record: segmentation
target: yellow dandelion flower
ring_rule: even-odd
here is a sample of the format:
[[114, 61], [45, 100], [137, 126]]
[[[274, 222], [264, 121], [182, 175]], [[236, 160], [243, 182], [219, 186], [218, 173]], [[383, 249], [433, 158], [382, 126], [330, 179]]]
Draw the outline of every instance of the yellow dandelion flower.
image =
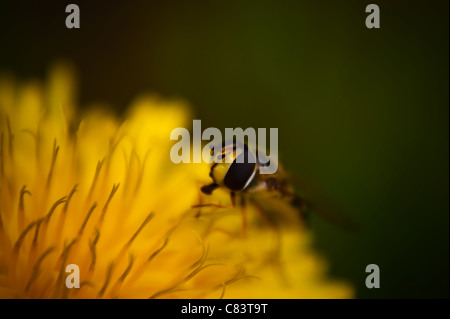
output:
[[[151, 95], [136, 99], [124, 121], [105, 111], [95, 108], [78, 117], [75, 101], [74, 79], [69, 65], [60, 65], [53, 69], [46, 84], [31, 82], [16, 87], [12, 80], [2, 79], [0, 85], [0, 297], [5, 298], [318, 298], [346, 298], [354, 296], [352, 287], [344, 282], [331, 281], [325, 276], [326, 264], [310, 248], [310, 234], [299, 226], [290, 230], [275, 231], [257, 221], [260, 216], [249, 206], [247, 234], [241, 237], [241, 213], [239, 208], [191, 208], [201, 200], [200, 187], [208, 182], [209, 165], [203, 164], [174, 164], [168, 159], [172, 143], [169, 138], [172, 129], [186, 126], [189, 118], [189, 108], [180, 101], [165, 101]], [[78, 265], [80, 288], [70, 288], [66, 282], [68, 265]], [[219, 190], [213, 199], [223, 203], [225, 197]]]

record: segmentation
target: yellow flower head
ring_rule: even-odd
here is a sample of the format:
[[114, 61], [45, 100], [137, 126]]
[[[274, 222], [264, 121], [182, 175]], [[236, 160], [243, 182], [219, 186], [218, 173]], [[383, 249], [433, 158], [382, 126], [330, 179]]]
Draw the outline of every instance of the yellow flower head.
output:
[[[205, 200], [199, 191], [201, 186], [209, 182], [209, 166], [205, 164], [173, 164], [170, 160], [170, 132], [177, 127], [185, 127], [190, 117], [188, 107], [179, 101], [165, 101], [153, 96], [144, 96], [134, 102], [124, 121], [109, 113], [94, 107], [80, 117], [75, 106], [74, 80], [69, 65], [60, 65], [53, 69], [45, 86], [33, 81], [17, 88], [11, 80], [0, 80], [0, 297], [5, 298], [310, 298], [345, 298], [353, 296], [353, 288], [346, 283], [329, 281], [325, 276], [326, 264], [310, 249], [310, 234], [299, 224], [288, 229], [276, 230], [264, 223], [253, 207], [248, 207], [246, 237], [242, 236], [241, 208], [191, 207]], [[79, 266], [80, 288], [68, 288], [66, 267], [72, 264]], [[219, 191], [209, 198], [209, 202], [226, 203], [226, 193]]]

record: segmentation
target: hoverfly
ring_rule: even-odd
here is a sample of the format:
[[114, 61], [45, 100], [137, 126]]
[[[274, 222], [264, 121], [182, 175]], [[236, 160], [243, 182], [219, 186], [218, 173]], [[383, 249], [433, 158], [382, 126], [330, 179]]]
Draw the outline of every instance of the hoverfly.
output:
[[[216, 154], [211, 166], [209, 175], [212, 180], [210, 184], [205, 185], [200, 188], [201, 192], [206, 195], [210, 195], [217, 189], [221, 188], [229, 191], [232, 207], [236, 207], [237, 201], [242, 209], [243, 225], [243, 233], [245, 237], [246, 224], [245, 209], [247, 202], [251, 202], [258, 210], [264, 219], [272, 226], [277, 228], [284, 226], [293, 225], [293, 223], [307, 223], [307, 217], [309, 209], [307, 202], [293, 190], [294, 188], [282, 166], [278, 164], [278, 170], [273, 174], [260, 174], [260, 168], [266, 165], [259, 160], [256, 150], [250, 147], [246, 144], [233, 143], [224, 144], [220, 152]], [[193, 208], [209, 206], [220, 207], [225, 206], [209, 203], [211, 204], [204, 204], [194, 205]]]
[[[343, 216], [334, 215], [319, 209], [309, 201], [295, 191], [294, 185], [283, 167], [278, 162], [278, 170], [273, 174], [260, 174], [260, 168], [267, 165], [259, 161], [256, 150], [244, 143], [240, 144], [234, 142], [223, 144], [220, 152], [214, 155], [209, 175], [213, 182], [201, 187], [201, 192], [206, 195], [210, 195], [219, 188], [228, 190], [233, 208], [238, 201], [242, 209], [243, 226], [243, 233], [245, 237], [246, 222], [245, 209], [247, 202], [252, 203], [257, 209], [262, 217], [273, 227], [278, 228], [301, 224], [308, 226], [310, 211], [314, 211], [329, 221], [345, 229], [355, 230], [354, 224]], [[191, 206], [195, 208], [211, 206], [216, 207], [227, 207], [218, 204], [210, 203]]]

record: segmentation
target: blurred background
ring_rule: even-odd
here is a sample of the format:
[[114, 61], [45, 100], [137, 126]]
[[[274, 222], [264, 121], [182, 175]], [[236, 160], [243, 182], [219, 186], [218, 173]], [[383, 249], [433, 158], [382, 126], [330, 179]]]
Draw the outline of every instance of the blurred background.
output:
[[[21, 80], [32, 78], [43, 79], [52, 63], [61, 58], [71, 60], [77, 68], [79, 80], [79, 103], [83, 108], [94, 102], [106, 102], [120, 115], [139, 93], [152, 92], [166, 98], [183, 98], [193, 107], [195, 119], [202, 119], [202, 127], [279, 127], [279, 158], [293, 174], [312, 182], [359, 226], [359, 232], [349, 232], [313, 215], [312, 226], [315, 231], [315, 247], [329, 261], [331, 275], [352, 281], [360, 298], [449, 298], [449, 1], [397, 1], [214, 1], [200, 2], [176, 1], [165, 2], [133, 1], [8, 1], [0, 3], [0, 73], [11, 73]], [[365, 7], [371, 3], [379, 4], [381, 14], [381, 29], [367, 29]], [[381, 289], [367, 289], [365, 267], [373, 262], [381, 269]], [[65, 8], [70, 2], [80, 6], [81, 29], [67, 29]]]

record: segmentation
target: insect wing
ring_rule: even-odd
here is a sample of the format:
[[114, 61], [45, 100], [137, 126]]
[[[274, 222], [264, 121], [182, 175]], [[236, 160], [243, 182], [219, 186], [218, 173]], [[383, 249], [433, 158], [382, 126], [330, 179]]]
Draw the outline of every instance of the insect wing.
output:
[[306, 199], [309, 210], [311, 213], [328, 222], [338, 227], [348, 231], [355, 232], [359, 230], [358, 226], [351, 218], [347, 217], [339, 205], [330, 199], [318, 186], [314, 186], [314, 184], [303, 179], [296, 177], [294, 179], [294, 183], [296, 187], [302, 190], [303, 194]]

